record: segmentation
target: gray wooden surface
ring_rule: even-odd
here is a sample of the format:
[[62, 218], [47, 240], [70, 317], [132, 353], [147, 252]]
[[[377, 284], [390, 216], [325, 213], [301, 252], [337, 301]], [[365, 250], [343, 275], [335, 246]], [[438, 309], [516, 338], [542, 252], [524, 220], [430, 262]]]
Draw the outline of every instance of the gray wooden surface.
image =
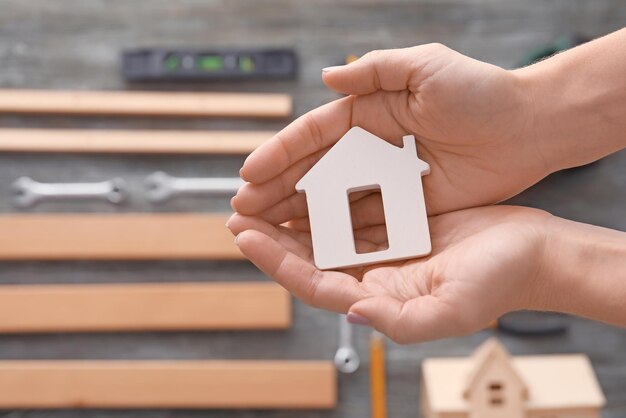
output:
[[[299, 81], [284, 83], [252, 83], [191, 86], [198, 90], [233, 90], [289, 92], [294, 96], [297, 115], [336, 97], [320, 83], [320, 68], [339, 63], [345, 54], [360, 54], [372, 49], [407, 46], [436, 40], [474, 57], [507, 67], [513, 66], [526, 51], [575, 30], [595, 37], [626, 25], [626, 2], [622, 0], [549, 0], [345, 1], [341, 2], [174, 0], [129, 1], [121, 0], [0, 0], [0, 88], [100, 89], [152, 88], [156, 86], [125, 86], [116, 72], [119, 48], [152, 45], [197, 46], [297, 46], [302, 65]], [[331, 359], [336, 348], [336, 316], [295, 303], [294, 328], [284, 332], [152, 333], [129, 334], [0, 336], [0, 359], [199, 359], [212, 358]], [[22, 174], [46, 181], [88, 181], [123, 176], [134, 190], [140, 191], [143, 177], [158, 168], [179, 176], [235, 175], [243, 158], [67, 155], [0, 155], [0, 213], [15, 212], [10, 202], [9, 184]], [[554, 175], [512, 201], [516, 203], [544, 208], [558, 215], [626, 231], [626, 153], [622, 152], [592, 166]], [[247, 262], [94, 263], [90, 262], [24, 263], [0, 263], [0, 283], [123, 282], [205, 280], [267, 280]], [[626, 417], [626, 330], [574, 318], [569, 334], [558, 337], [527, 339], [500, 336], [514, 354], [584, 352], [590, 356], [608, 400], [604, 418]], [[340, 376], [340, 404], [336, 410], [303, 412], [243, 411], [0, 411], [0, 416], [9, 417], [269, 417], [365, 417], [369, 415], [368, 386], [367, 330], [359, 329], [356, 340], [365, 364], [354, 376]], [[390, 417], [417, 417], [420, 361], [427, 356], [465, 355], [492, 332], [483, 332], [476, 335], [405, 347], [388, 344], [389, 406]], [[279, 129], [286, 121], [26, 117], [0, 115], [0, 126], [46, 127], [200, 129]], [[45, 204], [31, 212], [227, 211], [227, 200], [185, 199], [156, 207], [136, 196], [126, 205], [116, 209], [104, 204]]]

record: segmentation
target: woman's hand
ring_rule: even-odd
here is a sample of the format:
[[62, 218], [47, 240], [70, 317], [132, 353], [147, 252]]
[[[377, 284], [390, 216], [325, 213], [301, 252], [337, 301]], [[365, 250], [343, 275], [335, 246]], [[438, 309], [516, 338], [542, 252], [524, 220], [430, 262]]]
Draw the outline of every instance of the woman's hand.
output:
[[[504, 206], [464, 209], [504, 201], [557, 169], [588, 163], [626, 146], [626, 111], [623, 45], [626, 29], [521, 70], [508, 71], [463, 56], [440, 45], [426, 45], [407, 49], [372, 52], [348, 66], [326, 69], [323, 78], [329, 87], [349, 95], [302, 116], [249, 156], [240, 173], [246, 182], [231, 202], [237, 212], [228, 223], [243, 253], [266, 273], [308, 304], [339, 312], [348, 312], [353, 321], [371, 325], [400, 342], [415, 342], [468, 333], [480, 329], [507, 311], [526, 308], [567, 312], [626, 326], [626, 234], [559, 219], [538, 210]], [[305, 196], [295, 192], [295, 183], [353, 126], [359, 126], [399, 146], [403, 135], [414, 134], [420, 157], [431, 165], [431, 173], [423, 178], [433, 251], [429, 257], [339, 272], [320, 271], [313, 265]], [[352, 193], [352, 219], [359, 250], [372, 251], [384, 246], [384, 217], [377, 192]]]
[[[351, 319], [373, 327], [400, 343], [416, 342], [469, 333], [481, 329], [506, 312], [536, 305], [539, 293], [547, 287], [542, 283], [546, 252], [547, 225], [553, 217], [545, 212], [528, 208], [508, 206], [469, 209], [433, 217], [429, 219], [433, 251], [429, 257], [350, 270], [345, 272], [321, 271], [314, 267], [309, 233], [281, 226], [274, 226], [258, 218], [234, 214], [227, 225], [237, 237], [236, 241], [242, 252], [263, 271], [296, 296], [311, 305], [338, 312], [349, 312]], [[358, 249], [370, 251], [385, 245], [383, 225], [369, 225], [355, 231]]]
[[622, 77], [626, 69], [626, 28], [520, 70], [510, 71], [469, 58], [438, 44], [424, 45], [406, 49], [375, 51], [348, 65], [326, 69], [322, 77], [328, 86], [349, 96], [316, 109], [298, 119], [249, 156], [241, 171], [242, 178], [248, 182], [232, 201], [233, 208], [242, 214], [255, 215], [275, 224], [306, 216], [305, 196], [295, 193], [294, 185], [351, 126], [359, 126], [399, 146], [402, 136], [410, 133], [416, 137], [419, 156], [431, 165], [431, 174], [423, 178], [427, 209], [430, 215], [499, 202], [518, 193], [552, 172], [565, 168], [592, 162], [626, 146], [626, 77]]
[[[416, 137], [418, 153], [431, 167], [431, 174], [423, 178], [428, 214], [434, 215], [464, 208], [495, 203], [512, 196], [536, 182], [550, 172], [536, 144], [533, 129], [533, 113], [527, 87], [511, 72], [464, 56], [441, 45], [432, 44], [407, 49], [376, 51], [368, 54], [350, 65], [328, 69], [323, 76], [325, 83], [337, 91], [351, 95], [316, 109], [298, 119], [250, 155], [241, 170], [241, 177], [248, 182], [232, 200], [233, 209], [244, 215], [254, 215], [275, 225], [307, 215], [305, 196], [295, 192], [294, 185], [351, 126], [359, 126], [399, 146], [403, 135], [412, 134]], [[367, 199], [360, 201], [363, 211], [368, 211], [369, 204]]]

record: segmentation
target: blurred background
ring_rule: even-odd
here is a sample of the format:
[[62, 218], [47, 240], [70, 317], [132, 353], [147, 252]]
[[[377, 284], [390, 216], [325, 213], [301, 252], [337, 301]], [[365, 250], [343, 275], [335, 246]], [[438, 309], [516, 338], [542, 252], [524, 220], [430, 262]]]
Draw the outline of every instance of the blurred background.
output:
[[[296, 1], [156, 0], [147, 1], [101, 0], [0, 0], [0, 88], [91, 90], [151, 90], [276, 92], [293, 96], [295, 117], [338, 97], [321, 83], [321, 69], [374, 49], [405, 47], [437, 41], [472, 57], [511, 69], [532, 59], [538, 53], [583, 37], [594, 38], [626, 26], [626, 2], [622, 0], [539, 0]], [[337, 345], [337, 315], [315, 310], [294, 300], [293, 327], [284, 331], [128, 333], [0, 335], [0, 359], [333, 359]], [[513, 354], [582, 353], [589, 355], [607, 399], [604, 418], [626, 417], [626, 330], [569, 317], [565, 334], [528, 338], [489, 330], [470, 336], [410, 346], [387, 345], [388, 406], [390, 417], [418, 417], [421, 359], [434, 356], [467, 355], [489, 335], [498, 335]], [[131, 191], [141, 189], [144, 176], [159, 169], [180, 177], [236, 176], [245, 156], [172, 156], [69, 154], [0, 154], [0, 211], [6, 214], [20, 211], [11, 203], [11, 182], [22, 175], [49, 182], [94, 181], [124, 176]], [[282, 47], [295, 49], [300, 60], [296, 79], [283, 81], [127, 83], [119, 73], [121, 51], [139, 47], [188, 48], [251, 48]], [[268, 280], [246, 261], [78, 262], [6, 262], [0, 262], [0, 284], [219, 281]], [[557, 173], [512, 200], [513, 203], [541, 208], [566, 218], [626, 231], [626, 152], [621, 152], [589, 166]], [[355, 374], [339, 374], [339, 407], [329, 411], [100, 410], [30, 410], [0, 411], [2, 417], [283, 417], [364, 417], [369, 415], [368, 329], [358, 329], [354, 340], [363, 363]], [[273, 120], [206, 118], [187, 119], [0, 115], [0, 127], [216, 130], [279, 130], [291, 119]], [[94, 202], [49, 202], [21, 212], [229, 212], [228, 198], [185, 198], [155, 206], [139, 196], [120, 206]]]

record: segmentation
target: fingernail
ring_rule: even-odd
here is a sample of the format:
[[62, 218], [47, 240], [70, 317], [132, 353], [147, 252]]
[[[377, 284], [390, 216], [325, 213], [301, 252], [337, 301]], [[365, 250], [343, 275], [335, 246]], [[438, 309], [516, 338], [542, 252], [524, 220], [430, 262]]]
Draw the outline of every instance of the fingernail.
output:
[[234, 241], [235, 245], [239, 246], [238, 241], [238, 236], [239, 238], [238, 234], [236, 237], [235, 235]]
[[356, 313], [350, 312], [347, 315], [347, 321], [352, 324], [364, 326], [371, 326], [371, 323], [368, 318], [365, 317]]
[[236, 215], [235, 213], [233, 214], [232, 214], [226, 222], [225, 226], [230, 229], [229, 225], [231, 221]]
[[337, 66], [332, 66], [323, 68], [322, 71], [324, 73], [328, 73], [337, 69], [344, 67], [344, 65], [339, 65]]
[[233, 196], [230, 200], [230, 205], [233, 210], [236, 210], [235, 206], [236, 196]]

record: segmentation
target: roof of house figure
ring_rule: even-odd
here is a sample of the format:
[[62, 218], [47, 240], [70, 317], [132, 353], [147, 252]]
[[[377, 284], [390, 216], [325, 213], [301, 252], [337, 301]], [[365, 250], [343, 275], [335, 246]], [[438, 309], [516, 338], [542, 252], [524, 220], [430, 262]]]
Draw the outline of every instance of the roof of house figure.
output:
[[341, 181], [341, 175], [349, 173], [353, 176], [360, 173], [368, 177], [379, 174], [383, 175], [387, 172], [391, 172], [390, 167], [397, 167], [404, 163], [410, 168], [422, 174], [427, 174], [429, 170], [429, 165], [418, 158], [414, 137], [408, 136], [403, 137], [403, 147], [398, 147], [359, 127], [353, 127], [302, 177], [296, 185], [296, 189], [301, 191], [311, 185], [314, 178], [332, 171], [337, 181]]

